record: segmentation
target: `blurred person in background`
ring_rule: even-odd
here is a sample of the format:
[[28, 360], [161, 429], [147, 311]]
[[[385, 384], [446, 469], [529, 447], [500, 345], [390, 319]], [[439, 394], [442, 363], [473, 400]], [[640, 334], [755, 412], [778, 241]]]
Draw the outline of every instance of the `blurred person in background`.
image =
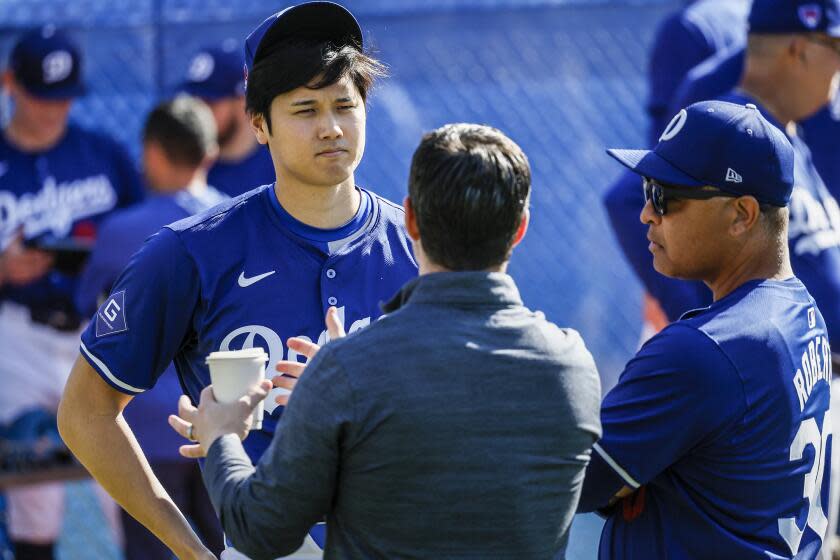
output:
[[[717, 53], [744, 44], [746, 36], [746, 22], [751, 0], [698, 0], [667, 17], [658, 27], [651, 52], [648, 68], [648, 89], [647, 114], [649, 121], [647, 133], [648, 145], [653, 146], [673, 113], [670, 108], [675, 92], [685, 76], [693, 67]], [[646, 339], [682, 313], [681, 302], [699, 293], [710, 302], [707, 289], [700, 283], [683, 282], [665, 277], [652, 269], [645, 239], [645, 229], [638, 219], [638, 212], [644, 201], [638, 176], [627, 170], [608, 188], [604, 197], [604, 205], [617, 240], [627, 260], [647, 291], [644, 302], [645, 322], [642, 338]]]
[[[745, 45], [737, 45], [719, 53], [693, 68], [687, 75], [674, 94], [669, 113], [674, 114], [682, 108], [698, 101], [716, 98], [729, 91], [739, 83], [743, 74], [746, 52]], [[814, 115], [799, 123], [798, 135], [809, 146], [814, 165], [831, 193], [836, 199], [840, 198], [840, 120], [840, 99], [836, 95], [833, 100]], [[803, 2], [801, 7], [808, 7], [809, 3]]]
[[[97, 236], [99, 225], [112, 211], [140, 201], [143, 195], [136, 169], [126, 152], [111, 138], [67, 122], [73, 99], [85, 93], [81, 54], [76, 44], [62, 32], [50, 26], [25, 33], [12, 48], [8, 68], [3, 75], [3, 84], [15, 107], [7, 127], [0, 133], [0, 334], [0, 379], [4, 380], [0, 397], [0, 422], [5, 424], [29, 409], [38, 408], [55, 413], [70, 367], [75, 357], [83, 321], [72, 303], [78, 277], [79, 262]], [[64, 516], [64, 486], [60, 483], [49, 483], [8, 489], [8, 529], [19, 560], [52, 559]], [[109, 499], [104, 507], [113, 527], [118, 527], [116, 509]]]
[[239, 43], [232, 39], [224, 42], [219, 46], [208, 46], [193, 56], [188, 68], [186, 78], [181, 87], [184, 92], [202, 99], [211, 109], [215, 118], [218, 135], [219, 155], [209, 171], [207, 181], [211, 185], [230, 196], [236, 196], [261, 185], [272, 183], [275, 177], [273, 164], [268, 147], [258, 143], [251, 129], [248, 115], [245, 109], [245, 92], [244, 61]]
[[[183, 95], [155, 106], [147, 118], [142, 135], [144, 176], [150, 195], [146, 201], [127, 209], [115, 212], [101, 224], [99, 238], [82, 274], [76, 300], [79, 311], [86, 316], [91, 316], [108, 295], [113, 284], [145, 239], [166, 225], [217, 205], [229, 198], [207, 184], [207, 170], [217, 154], [215, 121], [209, 108], [197, 98]], [[208, 498], [197, 461], [183, 458], [177, 451], [182, 441], [168, 429], [166, 419], [174, 410], [182, 390], [174, 367], [170, 365], [152, 389], [133, 400], [124, 411], [124, 416], [162, 485], [182, 512], [190, 519], [211, 552], [218, 555], [224, 547], [220, 524]], [[123, 510], [122, 519], [125, 536], [126, 560], [169, 560], [172, 553], [162, 542]]]

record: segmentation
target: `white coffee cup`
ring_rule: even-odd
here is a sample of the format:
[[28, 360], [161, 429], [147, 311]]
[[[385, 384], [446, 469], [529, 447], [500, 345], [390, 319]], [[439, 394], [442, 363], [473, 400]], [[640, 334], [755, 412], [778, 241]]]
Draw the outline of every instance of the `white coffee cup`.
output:
[[[223, 403], [236, 401], [265, 378], [266, 363], [269, 357], [262, 348], [252, 348], [234, 351], [223, 351], [213, 352], [207, 356], [206, 362], [209, 367], [214, 396], [218, 401]], [[254, 408], [252, 429], [261, 429], [264, 411], [264, 400]]]

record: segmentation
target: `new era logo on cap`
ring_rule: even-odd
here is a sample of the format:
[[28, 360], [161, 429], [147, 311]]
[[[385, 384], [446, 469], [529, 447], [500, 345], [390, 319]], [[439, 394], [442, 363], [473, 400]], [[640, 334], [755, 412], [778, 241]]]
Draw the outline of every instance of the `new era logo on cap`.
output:
[[742, 176], [732, 169], [732, 168], [728, 168], [727, 171], [725, 181], [733, 183], [742, 183], [743, 181]]

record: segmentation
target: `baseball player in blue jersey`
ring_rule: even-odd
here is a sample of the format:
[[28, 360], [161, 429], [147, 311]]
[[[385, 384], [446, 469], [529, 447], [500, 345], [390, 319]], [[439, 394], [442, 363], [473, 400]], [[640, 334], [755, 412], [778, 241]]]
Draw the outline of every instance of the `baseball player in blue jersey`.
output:
[[[83, 314], [91, 316], [110, 293], [111, 288], [135, 251], [143, 245], [144, 240], [164, 226], [225, 202], [229, 198], [206, 184], [207, 170], [217, 152], [215, 121], [209, 108], [198, 99], [184, 94], [156, 106], [147, 117], [142, 136], [144, 176], [151, 195], [144, 202], [113, 213], [100, 227], [100, 236], [82, 273], [76, 298], [77, 305]], [[182, 392], [175, 368], [169, 365], [153, 387], [131, 402], [123, 414], [158, 479], [184, 514], [190, 518], [207, 547], [217, 554], [224, 548], [221, 528], [208, 497], [196, 462], [182, 457], [178, 452], [180, 437], [170, 437], [165, 418], [176, 409], [176, 403]], [[170, 550], [133, 518], [123, 511], [122, 516], [126, 560], [171, 560]]]
[[[348, 333], [364, 327], [381, 314], [379, 305], [418, 272], [405, 231], [403, 209], [355, 185], [353, 173], [362, 156], [365, 141], [366, 95], [381, 66], [362, 52], [362, 32], [353, 15], [335, 3], [313, 2], [289, 8], [266, 19], [246, 40], [247, 107], [258, 141], [269, 145], [277, 177], [276, 184], [263, 186], [206, 212], [168, 226], [149, 239], [131, 261], [81, 337], [81, 354], [72, 372], [59, 411], [59, 426], [69, 447], [125, 508], [182, 558], [210, 558], [207, 552], [155, 479], [119, 413], [132, 396], [149, 389], [173, 359], [185, 391], [195, 403], [210, 378], [204, 358], [211, 352], [262, 346], [272, 362], [297, 359], [298, 353], [285, 343], [291, 336], [324, 343], [323, 318], [328, 307], [335, 307]], [[263, 431], [250, 433], [244, 443], [248, 455], [255, 463], [269, 445], [281, 411], [275, 403], [283, 388], [267, 399]]]
[[600, 559], [714, 558], [718, 559], [817, 558], [826, 532], [831, 440], [830, 401], [831, 354], [826, 326], [816, 303], [791, 268], [787, 239], [788, 205], [794, 186], [794, 149], [784, 134], [760, 114], [756, 106], [713, 101], [694, 104], [674, 117], [654, 150], [609, 150], [613, 157], [644, 177], [646, 201], [642, 213], [656, 270], [668, 276], [703, 280], [714, 294], [711, 306], [690, 312], [649, 340], [627, 365], [616, 387], [605, 397], [600, 414], [604, 432], [588, 469], [580, 506], [583, 511], [605, 508], [608, 516], [600, 544]]
[[[72, 304], [81, 259], [96, 237], [101, 221], [113, 210], [133, 204], [143, 197], [135, 166], [121, 146], [108, 137], [73, 124], [67, 119], [74, 98], [85, 92], [81, 53], [73, 41], [58, 29], [47, 27], [25, 33], [14, 46], [3, 81], [16, 106], [7, 127], [0, 134], [0, 334], [0, 377], [4, 382], [0, 397], [0, 424], [36, 407], [55, 413], [69, 369], [77, 353], [78, 339], [82, 320]], [[19, 560], [53, 558], [53, 543], [59, 538], [64, 511], [64, 485], [57, 483], [11, 488], [6, 494], [8, 502], [8, 526]]]
[[[753, 44], [752, 51], [736, 46], [720, 53], [693, 69], [674, 95], [671, 113], [698, 101], [721, 97], [737, 85], [742, 77], [746, 58], [753, 58], [753, 65], [767, 42], [794, 34], [818, 36], [831, 28], [840, 8], [835, 0], [816, 2], [797, 0], [754, 0], [749, 16], [750, 40]], [[832, 185], [840, 184], [840, 160], [837, 156], [837, 138], [840, 126], [826, 106], [830, 81], [833, 71], [831, 67], [801, 64], [807, 80], [774, 77], [768, 82], [773, 90], [786, 92], [785, 98], [800, 98], [809, 91], [803, 85], [823, 80], [822, 90], [812, 94], [817, 103], [797, 112], [795, 121], [801, 122], [793, 144], [799, 154], [797, 161], [797, 183], [811, 193], [815, 203], [807, 206], [823, 215], [809, 221], [823, 241], [833, 238], [829, 230], [840, 231], [840, 224], [834, 225]], [[605, 200], [611, 222], [624, 253], [647, 290], [659, 301], [670, 320], [676, 320], [685, 311], [708, 304], [711, 298], [708, 290], [700, 284], [672, 280], [655, 273], [650, 264], [644, 232], [637, 221], [637, 209], [642, 202], [638, 181], [624, 177], [612, 187]], [[832, 333], [837, 306], [821, 299], [820, 293], [840, 290], [840, 273], [835, 265], [815, 268], [810, 264], [798, 265], [799, 255], [794, 251], [791, 256], [794, 268], [819, 302]], [[809, 285], [808, 273], [819, 276], [815, 281], [835, 287], [828, 290]], [[820, 247], [819, 258], [834, 260], [832, 247]], [[785, 121], [783, 130], [787, 130], [789, 123]], [[808, 269], [800, 274], [799, 268]]]
[[231, 39], [217, 46], [208, 46], [194, 55], [190, 62], [182, 90], [205, 101], [211, 109], [216, 120], [219, 150], [216, 161], [209, 170], [207, 180], [209, 184], [230, 196], [236, 196], [250, 190], [255, 186], [269, 183], [274, 180], [274, 169], [270, 154], [266, 146], [260, 145], [253, 134], [245, 108], [245, 82], [242, 70], [244, 62], [239, 42]]

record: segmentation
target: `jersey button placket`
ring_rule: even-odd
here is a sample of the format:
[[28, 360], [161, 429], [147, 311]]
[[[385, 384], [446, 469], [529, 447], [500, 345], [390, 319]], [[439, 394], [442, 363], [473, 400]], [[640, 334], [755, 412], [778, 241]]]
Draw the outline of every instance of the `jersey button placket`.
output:
[[[325, 276], [329, 279], [333, 279], [336, 277], [336, 273], [335, 269], [331, 268], [327, 268], [325, 271]], [[327, 302], [329, 306], [336, 306], [338, 302], [336, 297], [332, 296], [327, 298]]]

